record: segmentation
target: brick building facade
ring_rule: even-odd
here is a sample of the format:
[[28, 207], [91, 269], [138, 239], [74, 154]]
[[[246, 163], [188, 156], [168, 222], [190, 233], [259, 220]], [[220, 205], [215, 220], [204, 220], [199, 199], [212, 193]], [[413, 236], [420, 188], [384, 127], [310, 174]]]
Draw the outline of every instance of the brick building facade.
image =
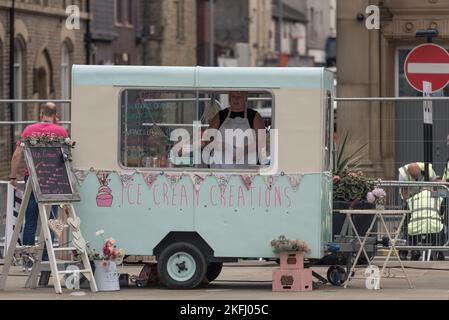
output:
[[[11, 1], [0, 0], [0, 99], [10, 99], [10, 89], [13, 85], [15, 99], [63, 99], [70, 98], [70, 75], [71, 65], [75, 63], [83, 65], [86, 61], [86, 53], [84, 40], [87, 17], [85, 0], [68, 1], [52, 0], [36, 0], [32, 1], [16, 0], [14, 11], [14, 68], [13, 77], [10, 76], [10, 35], [11, 31], [10, 14], [13, 6]], [[10, 125], [0, 125], [0, 179], [7, 179], [9, 173], [12, 147], [23, 127], [16, 125], [14, 131]], [[38, 116], [38, 109], [36, 104], [18, 105], [12, 111], [10, 106], [6, 104], [0, 104], [0, 121], [19, 121], [36, 120]], [[76, 4], [80, 9], [80, 29], [69, 30], [66, 26], [67, 15], [65, 8], [71, 4]], [[62, 119], [68, 119], [68, 108], [61, 106], [58, 113]]]
[[175, 66], [193, 66], [197, 64], [197, 25], [196, 14], [197, 0], [156, 0], [150, 2], [149, 9], [149, 39], [148, 46], [149, 58], [148, 65]]
[[[16, 0], [14, 8], [15, 19], [14, 28], [15, 56], [14, 67], [14, 93], [13, 98], [34, 99], [70, 99], [70, 77], [71, 65], [76, 64], [176, 65], [181, 66], [194, 66], [197, 62], [197, 51], [196, 0], [92, 0], [88, 9], [86, 0]], [[0, 99], [10, 99], [10, 17], [12, 1], [0, 0]], [[0, 125], [0, 181], [8, 178], [11, 154], [23, 126]], [[38, 108], [36, 104], [19, 105], [12, 110], [8, 104], [0, 104], [0, 121], [36, 121], [38, 116]], [[80, 28], [73, 30], [66, 28], [66, 7], [73, 4], [80, 8]], [[70, 120], [69, 106], [59, 106], [59, 115], [62, 120]]]

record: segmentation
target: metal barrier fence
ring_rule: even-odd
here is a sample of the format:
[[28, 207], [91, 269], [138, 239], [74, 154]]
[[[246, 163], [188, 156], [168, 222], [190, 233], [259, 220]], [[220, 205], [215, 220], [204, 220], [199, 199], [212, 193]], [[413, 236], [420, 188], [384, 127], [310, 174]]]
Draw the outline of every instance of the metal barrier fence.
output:
[[447, 137], [449, 133], [449, 97], [431, 97], [427, 98], [419, 97], [378, 97], [368, 98], [361, 97], [357, 98], [335, 98], [336, 122], [336, 130], [339, 137], [337, 141], [342, 141], [345, 134], [349, 133], [349, 142], [346, 147], [348, 155], [359, 147], [367, 145], [358, 155], [363, 155], [362, 169], [366, 169], [371, 177], [392, 180], [398, 180], [398, 169], [406, 164], [414, 162], [424, 162], [424, 128], [423, 101], [432, 101], [433, 107], [433, 120], [432, 141], [433, 147], [432, 164], [437, 176], [442, 176], [449, 154], [449, 149], [447, 145]]
[[[436, 260], [444, 260], [444, 252], [449, 251], [448, 233], [449, 221], [449, 184], [437, 182], [409, 182], [383, 181], [378, 185], [384, 189], [387, 195], [386, 200], [385, 209], [402, 209], [411, 210], [400, 232], [398, 247], [403, 258], [407, 257], [412, 260], [417, 260], [421, 258], [425, 258], [423, 251], [428, 252], [430, 249], [433, 253], [432, 258]], [[397, 231], [400, 218], [391, 218], [386, 220], [387, 226], [390, 231]], [[376, 228], [383, 231], [383, 227], [379, 224]], [[427, 260], [432, 256], [427, 255]], [[380, 243], [383, 239], [378, 239]]]
[[[0, 257], [2, 257], [3, 250], [5, 245], [5, 232], [6, 228], [7, 200], [7, 190], [8, 182], [6, 181], [0, 181]], [[24, 182], [18, 182], [19, 188], [20, 186], [23, 191]]]

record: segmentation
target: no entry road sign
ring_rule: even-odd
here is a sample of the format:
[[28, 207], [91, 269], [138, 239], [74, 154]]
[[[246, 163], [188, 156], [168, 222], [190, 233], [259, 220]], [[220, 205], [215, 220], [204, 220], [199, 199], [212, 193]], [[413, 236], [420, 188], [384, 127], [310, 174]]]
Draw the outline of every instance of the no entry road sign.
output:
[[432, 43], [428, 43], [415, 47], [407, 57], [405, 63], [405, 73], [407, 80], [412, 87], [420, 92], [424, 92], [423, 82], [430, 82], [432, 85], [432, 92], [436, 92], [439, 91], [449, 84], [449, 53], [441, 46]]

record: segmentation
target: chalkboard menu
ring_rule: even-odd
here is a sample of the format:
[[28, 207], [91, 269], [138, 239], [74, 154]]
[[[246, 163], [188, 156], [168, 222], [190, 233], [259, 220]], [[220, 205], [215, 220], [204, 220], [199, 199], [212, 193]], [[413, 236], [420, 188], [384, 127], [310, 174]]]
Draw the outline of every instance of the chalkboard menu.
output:
[[70, 162], [64, 158], [64, 147], [60, 146], [34, 146], [25, 148], [26, 161], [30, 172], [30, 179], [33, 186], [33, 190], [38, 202], [56, 202], [79, 201], [79, 195], [76, 186], [76, 179], [73, 174], [71, 169]]

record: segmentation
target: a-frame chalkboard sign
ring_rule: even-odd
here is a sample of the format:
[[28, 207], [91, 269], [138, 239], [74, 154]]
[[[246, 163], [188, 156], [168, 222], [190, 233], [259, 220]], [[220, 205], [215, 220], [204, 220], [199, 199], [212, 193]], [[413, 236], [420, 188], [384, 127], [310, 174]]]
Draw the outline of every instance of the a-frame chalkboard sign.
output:
[[[80, 220], [76, 215], [72, 203], [80, 200], [77, 184], [77, 180], [71, 168], [69, 146], [61, 143], [36, 143], [32, 146], [28, 141], [24, 146], [25, 159], [30, 173], [29, 183], [27, 183], [24, 195], [17, 219], [16, 226], [23, 225], [25, 213], [32, 191], [38, 203], [39, 211], [39, 220], [41, 228], [37, 250], [38, 254], [28, 281], [30, 288], [37, 288], [38, 275], [43, 268], [42, 257], [45, 244], [48, 254], [50, 268], [56, 293], [62, 293], [61, 282], [65, 275], [72, 274], [79, 280], [81, 273], [87, 278], [92, 292], [98, 291], [92, 271], [87, 252], [86, 243], [80, 231]], [[51, 239], [49, 224], [49, 217], [52, 205], [64, 205], [68, 210], [69, 215], [66, 227], [71, 229], [72, 247], [54, 248]], [[59, 270], [54, 251], [74, 251], [78, 252], [82, 260], [82, 269]], [[7, 278], [17, 245], [20, 227], [16, 227], [11, 238], [11, 244], [8, 248], [0, 281], [0, 290], [4, 290]]]
[[68, 147], [57, 144], [52, 145], [37, 145], [30, 147], [25, 147], [25, 157], [30, 173], [31, 182], [33, 186], [34, 194], [38, 202], [73, 202], [80, 201], [77, 185], [77, 181], [71, 169], [70, 161], [68, 161]]

